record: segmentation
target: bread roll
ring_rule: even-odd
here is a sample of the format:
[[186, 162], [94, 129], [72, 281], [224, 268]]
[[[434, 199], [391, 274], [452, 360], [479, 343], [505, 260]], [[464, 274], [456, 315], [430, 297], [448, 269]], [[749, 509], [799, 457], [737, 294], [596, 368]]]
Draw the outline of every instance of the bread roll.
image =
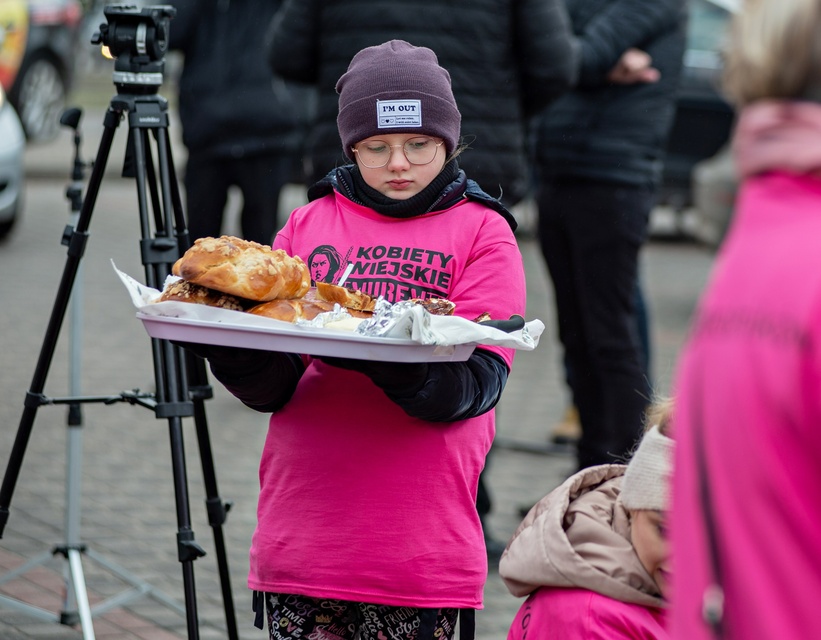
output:
[[317, 296], [319, 299], [338, 304], [344, 308], [365, 311], [373, 311], [375, 304], [375, 300], [370, 296], [360, 291], [350, 289], [336, 285], [322, 282], [316, 282], [316, 288]]
[[288, 256], [286, 252], [253, 242], [230, 236], [222, 236], [218, 238], [199, 238], [172, 267], [172, 272], [187, 281], [228, 294], [260, 302], [288, 298], [299, 298], [307, 292], [310, 286], [310, 276], [308, 268], [300, 258]]
[[168, 301], [178, 301], [205, 305], [239, 311], [244, 311], [246, 307], [240, 299], [234, 296], [226, 294], [184, 280], [180, 280], [166, 286], [157, 302]]
[[312, 301], [299, 298], [293, 299], [274, 300], [257, 305], [248, 310], [249, 313], [295, 324], [298, 320], [311, 320], [321, 313], [333, 310], [335, 304], [319, 300]]
[[[303, 298], [290, 299], [269, 301], [252, 307], [247, 311], [250, 313], [296, 324], [296, 320], [312, 320], [321, 313], [334, 310], [336, 303], [329, 302], [316, 297], [316, 290], [312, 287]], [[361, 319], [372, 317], [372, 312], [351, 309], [346, 309], [347, 313], [354, 318]]]
[[373, 317], [373, 312], [369, 311], [353, 309], [349, 308], [345, 311], [354, 318], [362, 319], [369, 318]]

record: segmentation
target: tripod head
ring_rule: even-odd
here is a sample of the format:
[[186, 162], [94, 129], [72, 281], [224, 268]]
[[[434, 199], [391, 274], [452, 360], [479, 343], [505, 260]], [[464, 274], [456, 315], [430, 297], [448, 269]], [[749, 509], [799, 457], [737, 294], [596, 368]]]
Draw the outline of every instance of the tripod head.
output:
[[119, 94], [147, 95], [156, 94], [163, 81], [163, 74], [165, 63], [164, 57], [168, 48], [169, 26], [170, 21], [176, 13], [176, 9], [169, 5], [148, 6], [141, 9], [130, 5], [106, 5], [103, 12], [108, 23], [103, 23], [91, 39], [92, 44], [100, 44], [115, 61], [113, 80]]

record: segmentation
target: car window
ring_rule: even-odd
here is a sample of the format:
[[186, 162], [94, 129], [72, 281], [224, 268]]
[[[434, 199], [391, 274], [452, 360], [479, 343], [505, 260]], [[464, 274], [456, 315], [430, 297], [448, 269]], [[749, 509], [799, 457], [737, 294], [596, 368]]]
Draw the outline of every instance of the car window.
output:
[[687, 50], [686, 50], [684, 63], [688, 67], [699, 69], [716, 70], [722, 69], [722, 52], [725, 44], [728, 25], [731, 12], [738, 6], [731, 0], [690, 0]]

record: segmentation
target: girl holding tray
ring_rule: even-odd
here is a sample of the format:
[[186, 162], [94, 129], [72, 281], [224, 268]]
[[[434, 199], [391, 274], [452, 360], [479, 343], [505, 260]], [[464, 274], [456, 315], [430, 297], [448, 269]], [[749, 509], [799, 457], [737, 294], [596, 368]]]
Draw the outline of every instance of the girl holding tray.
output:
[[[459, 610], [464, 610], [462, 639], [469, 637], [472, 611], [480, 607], [488, 567], [483, 532], [475, 504], [478, 479], [495, 434], [494, 408], [504, 388], [515, 352], [511, 349], [480, 345], [465, 362], [396, 363], [359, 360], [355, 349], [348, 358], [315, 357], [223, 347], [191, 346], [209, 360], [214, 376], [248, 407], [273, 414], [261, 459], [258, 522], [251, 545], [249, 587], [253, 590], [258, 627], [266, 612], [270, 638], [452, 639]], [[451, 90], [450, 77], [431, 50], [395, 40], [359, 51], [338, 83], [339, 102], [338, 129], [349, 165], [339, 167], [309, 190], [309, 203], [295, 210], [273, 245], [307, 261], [319, 246], [343, 258], [335, 274], [322, 278], [335, 283], [350, 264], [346, 286], [392, 302], [413, 298], [444, 297], [455, 303], [455, 314], [472, 320], [485, 312], [497, 320], [525, 312], [525, 277], [511, 214], [460, 170], [458, 160], [461, 118]]]

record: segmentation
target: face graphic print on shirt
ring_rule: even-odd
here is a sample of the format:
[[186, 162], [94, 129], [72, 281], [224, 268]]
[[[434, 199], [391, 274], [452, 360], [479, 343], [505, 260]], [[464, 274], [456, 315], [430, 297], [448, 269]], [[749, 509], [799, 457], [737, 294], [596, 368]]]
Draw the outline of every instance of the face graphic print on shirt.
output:
[[340, 255], [333, 246], [325, 244], [317, 247], [311, 252], [307, 262], [309, 268], [312, 284], [318, 282], [335, 283], [341, 275], [344, 270], [344, 266]]

